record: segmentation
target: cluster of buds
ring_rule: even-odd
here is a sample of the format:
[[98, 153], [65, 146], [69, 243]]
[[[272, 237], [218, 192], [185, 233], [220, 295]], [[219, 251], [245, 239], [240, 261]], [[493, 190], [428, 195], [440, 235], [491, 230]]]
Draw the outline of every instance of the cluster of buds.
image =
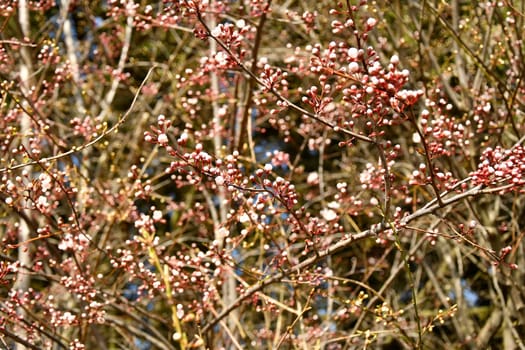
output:
[[157, 119], [157, 126], [151, 126], [153, 133], [146, 131], [144, 134], [144, 139], [146, 142], [155, 143], [161, 146], [167, 146], [169, 141], [168, 136], [168, 130], [171, 125], [171, 121], [167, 120], [165, 116], [161, 114]]
[[41, 214], [51, 215], [58, 206], [61, 199], [66, 195], [78, 191], [73, 187], [67, 188], [68, 193], [64, 193], [61, 186], [56, 187], [52, 184], [56, 181], [62, 181], [66, 175], [58, 171], [52, 174], [52, 176], [47, 173], [41, 173], [36, 179], [32, 179], [29, 173], [24, 170], [21, 174], [13, 179], [8, 179], [7, 175], [3, 177], [5, 183], [0, 188], [8, 195], [4, 200], [7, 205], [14, 206], [18, 206], [23, 209], [38, 210]]
[[284, 72], [279, 68], [272, 68], [269, 64], [265, 64], [261, 73], [260, 74], [260, 78], [263, 83], [264, 81], [263, 91], [266, 92], [270, 91], [274, 89], [280, 88], [281, 86], [286, 87], [289, 85], [287, 80], [288, 74]]
[[271, 191], [275, 197], [279, 199], [286, 207], [286, 208], [290, 210], [298, 204], [298, 195], [296, 191], [295, 186], [288, 181], [281, 177], [277, 177], [273, 182], [269, 180], [265, 179], [264, 184], [265, 188]]
[[102, 130], [104, 128], [105, 124], [96, 119], [90, 116], [86, 116], [82, 119], [79, 117], [74, 117], [70, 122], [74, 135], [82, 136], [87, 143], [92, 139], [97, 137]]
[[478, 185], [480, 184], [491, 187], [503, 186], [500, 191], [504, 192], [515, 191], [524, 192], [525, 178], [525, 148], [522, 146], [517, 146], [511, 149], [505, 150], [499, 147], [485, 149], [482, 154], [478, 169], [471, 173], [470, 175], [474, 184]]
[[301, 18], [306, 28], [307, 32], [309, 32], [313, 29], [315, 28], [315, 21], [318, 15], [317, 11], [306, 11], [302, 14]]
[[[504, 261], [505, 257], [511, 253], [513, 249], [511, 246], [505, 246], [505, 247], [501, 249], [498, 256], [498, 260], [495, 262], [494, 263], [495, 266], [497, 266]], [[509, 263], [511, 264], [506, 264], [510, 269], [515, 270], [519, 267], [518, 266], [516, 263]]]
[[236, 62], [230, 55], [223, 51], [219, 51], [210, 57], [205, 56], [201, 58], [200, 63], [200, 72], [204, 73], [221, 70], [231, 69], [237, 66]]
[[211, 30], [210, 35], [214, 38], [220, 40], [224, 44], [230, 49], [238, 48], [241, 44], [241, 42], [244, 38], [244, 34], [250, 30], [250, 26], [246, 25], [245, 21], [241, 20], [237, 22], [238, 24], [238, 31], [232, 23], [228, 23], [220, 24], [216, 27]]
[[40, 61], [44, 64], [46, 64], [55, 65], [59, 63], [61, 59], [58, 48], [54, 43], [46, 41], [42, 46], [39, 53], [38, 52], [37, 59]]
[[409, 90], [404, 88], [409, 78], [409, 71], [405, 69], [399, 70], [399, 58], [395, 55], [391, 57], [389, 64], [385, 67], [379, 62], [379, 56], [372, 47], [364, 48], [348, 47], [346, 42], [332, 42], [327, 47], [324, 51], [318, 44], [310, 48], [312, 55], [310, 62], [310, 71], [319, 75], [320, 89], [314, 86], [307, 89], [302, 101], [312, 106], [317, 114], [333, 101], [340, 97], [344, 111], [336, 121], [341, 127], [353, 129], [358, 121], [361, 121], [370, 137], [380, 136], [383, 132], [377, 129], [386, 126], [391, 126], [403, 122], [406, 118], [404, 111], [410, 106], [414, 105], [424, 93], [420, 90]]
[[[454, 155], [459, 151], [466, 152], [465, 148], [470, 144], [469, 139], [474, 135], [467, 130], [471, 123], [467, 120], [465, 124], [455, 118], [447, 115], [453, 106], [444, 99], [440, 99], [438, 102], [432, 101], [426, 101], [426, 105], [433, 111], [426, 109], [422, 110], [420, 114], [420, 125], [421, 131], [427, 143], [429, 157], [433, 159], [442, 156], [450, 156]], [[418, 144], [422, 141], [420, 135], [414, 134], [413, 139], [414, 143]]]

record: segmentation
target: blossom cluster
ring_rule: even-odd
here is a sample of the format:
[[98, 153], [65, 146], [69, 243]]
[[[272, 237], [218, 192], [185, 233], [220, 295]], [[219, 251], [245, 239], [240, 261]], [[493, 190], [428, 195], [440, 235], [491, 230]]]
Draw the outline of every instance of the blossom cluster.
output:
[[[288, 2], [288, 6], [265, 0], [228, 1], [218, 0], [72, 2], [68, 5], [45, 1], [5, 1], [0, 4], [0, 16], [10, 20], [0, 44], [0, 237], [2, 244], [0, 270], [0, 339], [6, 347], [87, 349], [118, 344], [128, 348], [298, 348], [310, 343], [325, 349], [421, 347], [427, 344], [489, 348], [489, 341], [483, 341], [483, 322], [473, 321], [466, 307], [481, 305], [491, 312], [503, 308], [515, 322], [507, 327], [519, 333], [520, 314], [506, 306], [520, 304], [516, 287], [524, 276], [516, 264], [524, 259], [521, 247], [525, 157], [523, 119], [524, 90], [519, 55], [523, 50], [518, 24], [524, 16], [509, 3], [492, 1], [455, 6], [425, 4], [424, 17], [368, 0]], [[471, 324], [468, 334], [456, 324]]]
[[478, 169], [470, 173], [472, 180], [475, 185], [479, 184], [497, 188], [501, 187], [501, 192], [504, 193], [510, 191], [514, 191], [523, 192], [525, 183], [525, 148], [520, 145], [510, 149], [503, 149], [502, 147], [490, 148], [485, 149], [482, 153]]

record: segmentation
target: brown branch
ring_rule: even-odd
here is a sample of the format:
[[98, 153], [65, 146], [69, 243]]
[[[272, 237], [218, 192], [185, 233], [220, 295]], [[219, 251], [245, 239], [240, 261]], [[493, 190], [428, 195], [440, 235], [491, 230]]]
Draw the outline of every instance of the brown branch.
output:
[[[239, 138], [237, 141], [236, 149], [240, 151], [245, 135], [250, 141], [250, 131], [247, 130], [248, 124], [248, 118], [250, 118], [250, 107], [253, 94], [254, 85], [256, 84], [256, 80], [251, 76], [248, 83], [247, 91], [247, 95], [245, 99], [244, 103], [242, 107], [244, 108], [240, 127], [240, 131]], [[251, 71], [255, 74], [257, 63], [259, 50], [262, 38], [262, 30], [267, 18], [267, 11], [271, 5], [271, 1], [268, 1], [266, 7], [261, 16], [257, 29], [254, 45], [252, 52], [252, 58]]]
[[429, 148], [425, 137], [419, 128], [417, 124], [415, 116], [412, 109], [410, 109], [410, 115], [406, 115], [406, 116], [414, 126], [420, 138], [424, 148], [424, 153], [427, 165], [429, 169], [430, 175], [431, 185], [436, 195], [436, 198], [441, 207], [443, 204], [440, 194], [439, 190], [435, 181], [436, 177], [433, 165], [431, 159]]
[[35, 350], [40, 350], [41, 348], [21, 338], [15, 334], [6, 329], [3, 325], [0, 328], [0, 332], [9, 338], [13, 339], [17, 343], [21, 344], [27, 348]]
[[36, 160], [21, 164], [10, 166], [4, 168], [0, 168], [0, 174], [4, 173], [29, 166], [43, 164], [63, 158], [72, 155], [92, 146], [96, 144], [107, 136], [113, 132], [117, 131], [120, 126], [125, 122], [127, 118], [131, 113], [135, 104], [138, 99], [141, 90], [146, 83], [150, 76], [153, 70], [159, 66], [155, 65], [150, 68], [144, 79], [141, 83], [134, 97], [130, 107], [122, 117], [117, 121], [115, 125], [108, 129], [96, 138], [89, 142], [85, 144], [78, 147], [73, 147], [69, 150], [65, 152], [52, 156], [46, 158], [42, 158], [37, 161]]
[[[292, 275], [312, 265], [328, 256], [332, 255], [350, 246], [356, 242], [368, 238], [374, 237], [378, 234], [390, 228], [391, 226], [381, 223], [372, 226], [370, 229], [357, 233], [346, 233], [340, 241], [329, 247], [320, 251], [316, 251], [316, 254], [304, 260], [300, 263], [288, 269], [281, 271], [270, 277], [263, 280], [249, 288], [232, 303], [228, 306], [214, 319], [207, 324], [202, 329], [202, 333], [204, 333], [212, 328], [221, 320], [240, 305], [240, 303], [259, 291], [272, 284], [281, 281], [284, 277]], [[415, 219], [428, 215], [443, 207], [438, 202], [432, 205], [423, 207], [412, 214], [405, 216], [399, 223], [399, 227], [403, 227]], [[442, 203], [445, 206], [451, 205], [466, 198], [476, 196], [482, 193], [482, 186], [477, 186], [471, 189], [447, 199], [443, 199]]]
[[197, 18], [206, 31], [208, 35], [220, 45], [230, 57], [242, 70], [261, 86], [268, 90], [271, 93], [280, 100], [284, 102], [290, 108], [324, 125], [329, 127], [335, 131], [343, 133], [356, 139], [370, 143], [374, 143], [372, 139], [366, 136], [338, 126], [326, 120], [319, 115], [311, 112], [295, 104], [285, 97], [273, 86], [269, 86], [245, 65], [240, 60], [227, 46], [223, 41], [211, 34], [211, 30], [207, 25], [200, 12], [197, 10]]

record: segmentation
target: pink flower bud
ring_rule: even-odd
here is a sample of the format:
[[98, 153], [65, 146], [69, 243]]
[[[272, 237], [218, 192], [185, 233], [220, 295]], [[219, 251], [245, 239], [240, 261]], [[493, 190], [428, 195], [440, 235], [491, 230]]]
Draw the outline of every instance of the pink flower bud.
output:
[[158, 143], [164, 145], [168, 143], [168, 138], [166, 134], [162, 133], [158, 135], [157, 139]]

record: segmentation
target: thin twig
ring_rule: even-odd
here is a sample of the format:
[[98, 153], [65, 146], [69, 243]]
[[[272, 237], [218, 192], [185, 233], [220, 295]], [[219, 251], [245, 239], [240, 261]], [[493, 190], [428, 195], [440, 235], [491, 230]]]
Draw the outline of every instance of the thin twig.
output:
[[[43, 164], [63, 158], [72, 155], [92, 146], [96, 144], [107, 136], [113, 132], [117, 131], [120, 126], [125, 122], [127, 118], [131, 113], [135, 104], [138, 99], [140, 92], [148, 80], [153, 70], [159, 66], [155, 66], [151, 67], [145, 77], [138, 89], [134, 97], [131, 105], [124, 115], [115, 123], [115, 125], [105, 131], [97, 137], [91, 141], [85, 144], [78, 147], [73, 147], [69, 150], [65, 152], [52, 156], [46, 158], [42, 158], [37, 161], [30, 161], [26, 163], [9, 166], [4, 168], [0, 168], [0, 173], [3, 173], [26, 167], [31, 166], [38, 165], [39, 163]], [[103, 124], [107, 127], [107, 123]]]
[[227, 52], [230, 57], [240, 68], [260, 85], [264, 87], [276, 97], [283, 102], [289, 107], [305, 116], [309, 117], [322, 124], [356, 139], [370, 143], [373, 143], [372, 139], [366, 136], [346, 129], [338, 126], [326, 120], [319, 115], [311, 112], [295, 104], [285, 97], [273, 86], [269, 86], [257, 76], [254, 72], [244, 65], [236, 55], [229, 49], [227, 45], [218, 38], [212, 35], [210, 29], [199, 11], [197, 11], [197, 16], [199, 21], [203, 26], [209, 36], [214, 40]]

